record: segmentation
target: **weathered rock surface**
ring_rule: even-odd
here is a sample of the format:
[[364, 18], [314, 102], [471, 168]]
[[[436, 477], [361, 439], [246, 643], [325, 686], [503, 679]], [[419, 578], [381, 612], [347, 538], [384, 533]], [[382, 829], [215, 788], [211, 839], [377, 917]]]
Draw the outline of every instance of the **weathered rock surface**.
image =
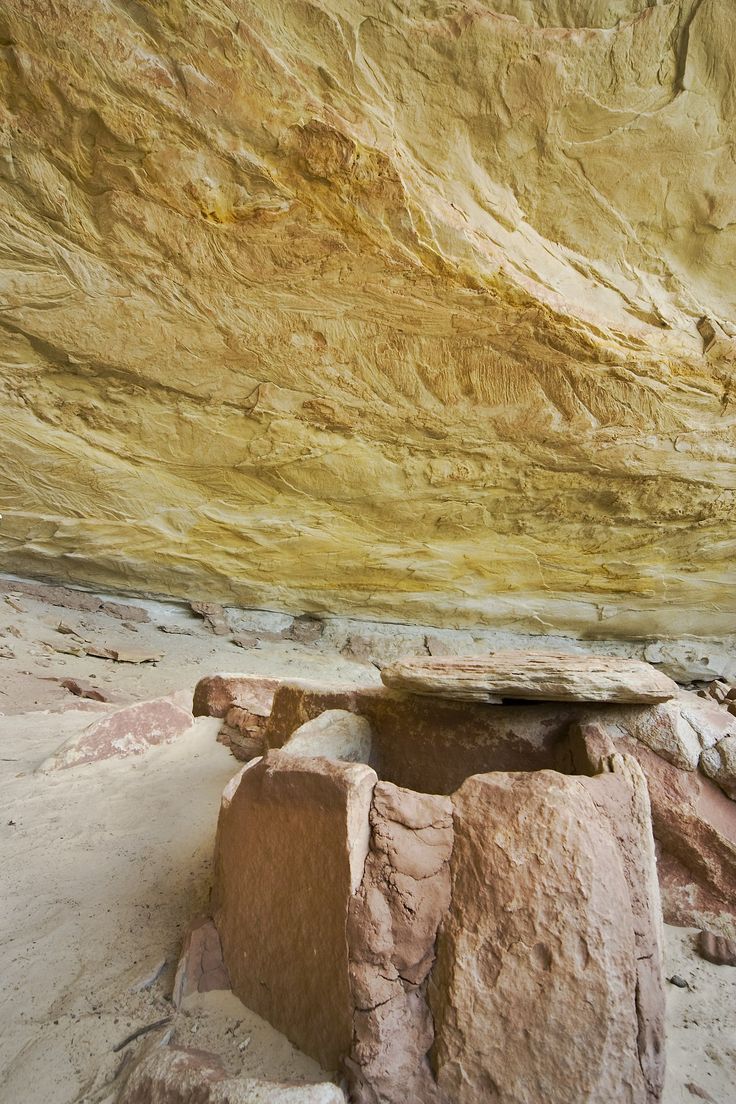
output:
[[607, 725], [582, 724], [573, 734], [571, 745], [574, 769], [580, 773], [596, 773], [605, 768], [606, 759], [615, 749], [634, 756], [644, 771], [650, 798], [654, 834], [659, 846], [658, 869], [665, 921], [686, 926], [714, 926], [736, 934], [736, 806], [715, 784], [698, 772], [679, 769], [637, 741], [619, 733], [613, 739]]
[[733, 610], [734, 420], [729, 388], [733, 369], [736, 241], [732, 74], [722, 49], [736, 34], [736, 14], [729, 0], [595, 3], [498, 0], [493, 4], [396, 4], [387, 0], [275, 0], [233, 13], [210, 0], [165, 5], [5, 0], [2, 16], [3, 401], [0, 551], [9, 569], [253, 605], [461, 624], [512, 622], [520, 629], [581, 628], [608, 636], [730, 631]]
[[40, 767], [45, 771], [68, 768], [115, 757], [120, 758], [144, 753], [149, 747], [170, 742], [191, 730], [194, 720], [191, 711], [183, 708], [169, 697], [127, 706], [93, 723], [79, 735], [75, 735]]
[[701, 930], [698, 937], [698, 950], [702, 958], [717, 965], [724, 965], [736, 967], [736, 941], [730, 940], [725, 937], [712, 932]]
[[192, 711], [195, 716], [204, 715], [225, 718], [230, 710], [235, 707], [246, 710], [255, 717], [268, 718], [271, 710], [274, 694], [282, 680], [257, 675], [235, 674], [216, 674], [200, 679], [195, 688]]
[[[652, 928], [655, 903], [646, 900], [654, 878], [648, 844], [642, 849], [612, 810], [611, 782], [604, 777], [597, 797], [606, 810], [600, 815], [594, 797], [597, 779], [586, 783], [547, 771], [530, 774], [491, 774], [468, 779], [453, 798], [455, 839], [452, 857], [452, 905], [438, 942], [438, 956], [429, 987], [436, 1032], [434, 1060], [439, 1086], [455, 1104], [475, 1104], [479, 1101], [609, 1104], [613, 1101], [645, 1102], [658, 1100], [663, 1068], [661, 1053], [662, 995], [650, 987], [639, 995], [638, 947], [657, 948], [657, 933]], [[629, 885], [644, 871], [645, 876], [633, 901]], [[640, 786], [631, 790], [630, 801], [641, 803]]]
[[12, 584], [13, 591], [56, 606], [86, 612], [103, 612], [111, 615], [120, 620], [141, 623], [150, 622], [150, 617], [147, 611], [140, 606], [112, 601], [106, 601], [98, 595], [88, 591], [50, 585], [24, 580], [14, 580]]
[[353, 1044], [353, 1012], [346, 932], [350, 900], [361, 883], [369, 841], [369, 812], [376, 774], [369, 766], [318, 759], [301, 759], [276, 751], [243, 770], [238, 787], [221, 808], [216, 847], [213, 911], [234, 993], [327, 1069], [334, 1069]]
[[638, 1027], [637, 1045], [639, 1062], [644, 1078], [648, 1099], [658, 1100], [663, 1089], [665, 1048], [665, 1000], [663, 986], [663, 939], [662, 914], [649, 797], [645, 775], [634, 757], [615, 753], [607, 759], [605, 772], [589, 780], [580, 779], [617, 843], [622, 860], [629, 893], [636, 951], [636, 1007]]
[[366, 718], [345, 710], [327, 710], [312, 720], [306, 722], [294, 731], [282, 746], [283, 753], [302, 757], [319, 756], [350, 762], [372, 763], [372, 729]]
[[551, 701], [654, 703], [672, 699], [679, 691], [673, 681], [644, 662], [620, 657], [558, 654], [526, 651], [496, 653], [490, 656], [423, 658], [407, 658], [383, 669], [380, 675], [384, 684], [396, 690], [451, 699], [496, 703], [503, 698], [533, 699]]
[[692, 771], [697, 768], [702, 751], [701, 737], [684, 714], [681, 703], [677, 698], [666, 702], [646, 707], [612, 707], [605, 710], [598, 709], [581, 712], [579, 719], [581, 723], [603, 723], [611, 739], [618, 741], [630, 738], [644, 745], [668, 762], [683, 770]]
[[701, 767], [704, 772], [717, 783], [727, 796], [736, 802], [736, 735], [730, 735], [721, 740], [711, 748], [703, 752], [701, 759]]
[[195, 993], [230, 989], [230, 981], [223, 959], [220, 937], [211, 917], [199, 917], [192, 923], [184, 941], [174, 981], [172, 1002], [178, 1009], [187, 997]]
[[361, 887], [351, 902], [348, 932], [352, 993], [355, 1007], [353, 1046], [345, 1065], [349, 1076], [351, 1100], [358, 1104], [407, 1104], [442, 1104], [444, 1098], [436, 1085], [427, 1057], [434, 1038], [432, 1019], [425, 995], [425, 981], [433, 962], [437, 930], [450, 904], [450, 857], [452, 849], [452, 806], [449, 798], [414, 793], [380, 781], [375, 788], [371, 813], [371, 843]]
[[133, 1069], [116, 1104], [345, 1104], [345, 1096], [336, 1085], [327, 1083], [315, 1084], [284, 1083], [229, 1076], [222, 1062], [216, 1055], [198, 1050], [169, 1047], [161, 1047], [154, 1050]]
[[226, 636], [231, 634], [232, 628], [228, 620], [226, 612], [220, 604], [210, 602], [194, 601], [190, 603], [192, 611], [202, 617], [205, 624], [215, 635]]
[[651, 706], [600, 704], [593, 711], [589, 703], [543, 703], [491, 705], [482, 702], [456, 701], [425, 695], [411, 695], [382, 688], [340, 687], [326, 688], [307, 681], [284, 681], [274, 695], [272, 712], [265, 726], [267, 745], [280, 748], [296, 728], [327, 710], [338, 709], [357, 713], [369, 720], [373, 734], [373, 761], [381, 777], [400, 786], [425, 792], [451, 794], [470, 775], [492, 771], [555, 769], [574, 772], [568, 745], [569, 724], [597, 720], [605, 724], [613, 741], [635, 738], [686, 769], [695, 770], [701, 753], [700, 739], [682, 716], [677, 699]]
[[720, 705], [687, 691], [681, 691], [678, 698], [682, 715], [697, 734], [702, 748], [708, 750], [727, 736], [736, 735], [736, 719], [728, 710], [725, 705]]
[[228, 712], [218, 734], [217, 740], [229, 748], [236, 759], [246, 762], [255, 757], [261, 755], [266, 748], [265, 733], [266, 717], [262, 715], [253, 713], [249, 710], [233, 706]]

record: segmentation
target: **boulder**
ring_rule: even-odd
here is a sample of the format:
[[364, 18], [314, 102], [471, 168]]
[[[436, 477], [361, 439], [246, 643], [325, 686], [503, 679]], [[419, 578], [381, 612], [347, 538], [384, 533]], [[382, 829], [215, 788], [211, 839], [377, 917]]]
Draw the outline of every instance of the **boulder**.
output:
[[119, 758], [141, 754], [153, 746], [170, 742], [188, 732], [194, 723], [192, 713], [167, 697], [127, 706], [92, 723], [81, 734], [75, 735], [40, 766], [43, 771], [62, 769], [112, 758]]
[[193, 601], [189, 603], [192, 611], [202, 617], [206, 627], [216, 635], [221, 636], [231, 635], [232, 630], [225, 609], [219, 603]]
[[318, 756], [350, 762], [370, 763], [372, 755], [372, 732], [370, 724], [366, 718], [345, 710], [327, 710], [312, 720], [306, 722], [294, 731], [284, 744], [282, 750], [286, 754], [304, 757]]
[[587, 710], [580, 716], [581, 723], [604, 723], [609, 736], [615, 740], [631, 738], [646, 746], [662, 758], [681, 769], [691, 771], [697, 768], [702, 749], [700, 737], [683, 713], [680, 699], [673, 700], [644, 707], [640, 706], [613, 706], [605, 709]]
[[229, 1076], [222, 1061], [216, 1055], [198, 1050], [164, 1046], [153, 1049], [131, 1070], [116, 1104], [345, 1104], [345, 1096], [336, 1085], [324, 1082], [319, 1084], [277, 1082]]
[[195, 716], [204, 715], [226, 718], [229, 711], [234, 707], [244, 710], [254, 717], [267, 718], [271, 710], [274, 694], [280, 683], [280, 679], [244, 674], [217, 674], [200, 679], [195, 688], [192, 711]]
[[348, 958], [347, 926], [350, 900], [361, 884], [370, 835], [369, 813], [376, 774], [369, 766], [322, 759], [303, 759], [274, 750], [243, 772], [236, 790], [221, 807], [216, 844], [213, 911], [234, 993], [245, 1003], [326, 1068], [334, 1070], [353, 1043], [353, 1011]]
[[685, 771], [668, 762], [637, 741], [620, 733], [613, 738], [606, 725], [583, 724], [572, 731], [571, 744], [574, 767], [578, 772], [594, 774], [605, 768], [605, 760], [613, 748], [630, 754], [637, 760], [645, 775], [650, 799], [653, 829], [658, 846], [658, 870], [665, 922], [686, 926], [713, 926], [736, 935], [736, 805], [711, 781], [696, 771]]
[[681, 691], [678, 698], [682, 715], [697, 735], [702, 749], [707, 750], [726, 737], [736, 734], [736, 720], [726, 707], [692, 692]]
[[[659, 1100], [663, 1059], [657, 1048], [663, 1008], [656, 993], [649, 991], [642, 1007], [637, 1005], [639, 976], [637, 954], [643, 941], [656, 948], [658, 936], [649, 927], [656, 903], [645, 901], [653, 883], [648, 847], [637, 853], [635, 832], [620, 845], [618, 824], [612, 828], [610, 804], [615, 799], [605, 778], [600, 786], [546, 771], [529, 774], [488, 774], [468, 779], [453, 797], [452, 904], [440, 934], [429, 990], [435, 1025], [434, 1064], [440, 1089], [453, 1104], [543, 1102], [550, 1104], [610, 1104], [615, 1100], [636, 1104]], [[642, 808], [629, 779], [621, 775], [630, 802]], [[629, 885], [643, 872], [635, 901]], [[651, 1035], [646, 1016], [658, 1025]]]
[[301, 615], [294, 618], [292, 624], [280, 634], [284, 639], [307, 645], [316, 643], [324, 633], [324, 624], [322, 620], [306, 615]]
[[676, 696], [679, 688], [672, 680], [643, 661], [600, 655], [559, 654], [525, 651], [507, 651], [486, 656], [423, 658], [407, 658], [382, 669], [381, 676], [383, 683], [393, 689], [446, 698], [493, 703], [503, 698], [534, 699], [549, 701], [626, 702], [650, 703], [664, 701]]
[[703, 752], [701, 759], [701, 767], [705, 774], [712, 778], [729, 798], [736, 801], [736, 735], [729, 735], [717, 743], [711, 748]]
[[437, 930], [451, 902], [449, 862], [452, 849], [452, 806], [449, 798], [414, 793], [380, 781], [375, 788], [371, 812], [371, 840], [363, 881], [350, 906], [348, 932], [352, 994], [355, 1007], [353, 1045], [345, 1064], [350, 1084], [350, 1099], [357, 1104], [406, 1104], [441, 1104], [442, 1099], [431, 1071], [427, 1056], [435, 1036], [424, 984], [433, 962]]

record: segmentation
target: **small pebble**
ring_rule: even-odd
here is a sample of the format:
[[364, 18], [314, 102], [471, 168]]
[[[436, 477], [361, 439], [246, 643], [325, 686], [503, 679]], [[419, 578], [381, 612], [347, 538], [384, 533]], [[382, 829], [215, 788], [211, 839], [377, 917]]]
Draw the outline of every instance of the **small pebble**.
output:
[[667, 979], [670, 983], [679, 988], [690, 989], [688, 982], [680, 976], [676, 974]]

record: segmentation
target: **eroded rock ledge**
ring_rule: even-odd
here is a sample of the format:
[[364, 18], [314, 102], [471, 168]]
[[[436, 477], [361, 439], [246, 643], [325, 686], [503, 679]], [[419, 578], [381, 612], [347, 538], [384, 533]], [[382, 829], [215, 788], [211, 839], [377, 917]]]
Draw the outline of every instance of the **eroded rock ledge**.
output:
[[728, 632], [734, 603], [734, 244], [733, 88], [722, 45], [736, 35], [730, 0], [655, 4], [524, 0], [422, 6], [374, 0], [83, 4], [66, 0], [6, 0], [0, 20], [0, 193], [3, 272], [0, 551], [11, 571], [279, 609], [340, 612], [437, 624], [512, 624], [521, 630], [571, 629], [614, 636]]

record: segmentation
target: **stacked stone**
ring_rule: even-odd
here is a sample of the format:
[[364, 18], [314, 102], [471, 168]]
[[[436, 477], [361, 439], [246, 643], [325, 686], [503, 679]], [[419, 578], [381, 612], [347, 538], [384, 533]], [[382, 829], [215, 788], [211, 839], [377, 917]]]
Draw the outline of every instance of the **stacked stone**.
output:
[[[663, 1000], [661, 970], [661, 918], [648, 795], [643, 773], [633, 756], [614, 751], [599, 762], [585, 743], [576, 752], [582, 775], [570, 778], [551, 767], [574, 766], [570, 727], [579, 707], [498, 706], [482, 703], [417, 697], [405, 692], [288, 684], [277, 688], [264, 736], [270, 750], [244, 768], [223, 802], [217, 838], [214, 915], [235, 992], [326, 1067], [343, 1069], [357, 1104], [474, 1104], [486, 1099], [564, 1101], [659, 1100], [663, 1075]], [[647, 686], [629, 692], [637, 718], [649, 694], [660, 700], [678, 689], [647, 669]], [[597, 693], [621, 703], [627, 672], [609, 670]]]

